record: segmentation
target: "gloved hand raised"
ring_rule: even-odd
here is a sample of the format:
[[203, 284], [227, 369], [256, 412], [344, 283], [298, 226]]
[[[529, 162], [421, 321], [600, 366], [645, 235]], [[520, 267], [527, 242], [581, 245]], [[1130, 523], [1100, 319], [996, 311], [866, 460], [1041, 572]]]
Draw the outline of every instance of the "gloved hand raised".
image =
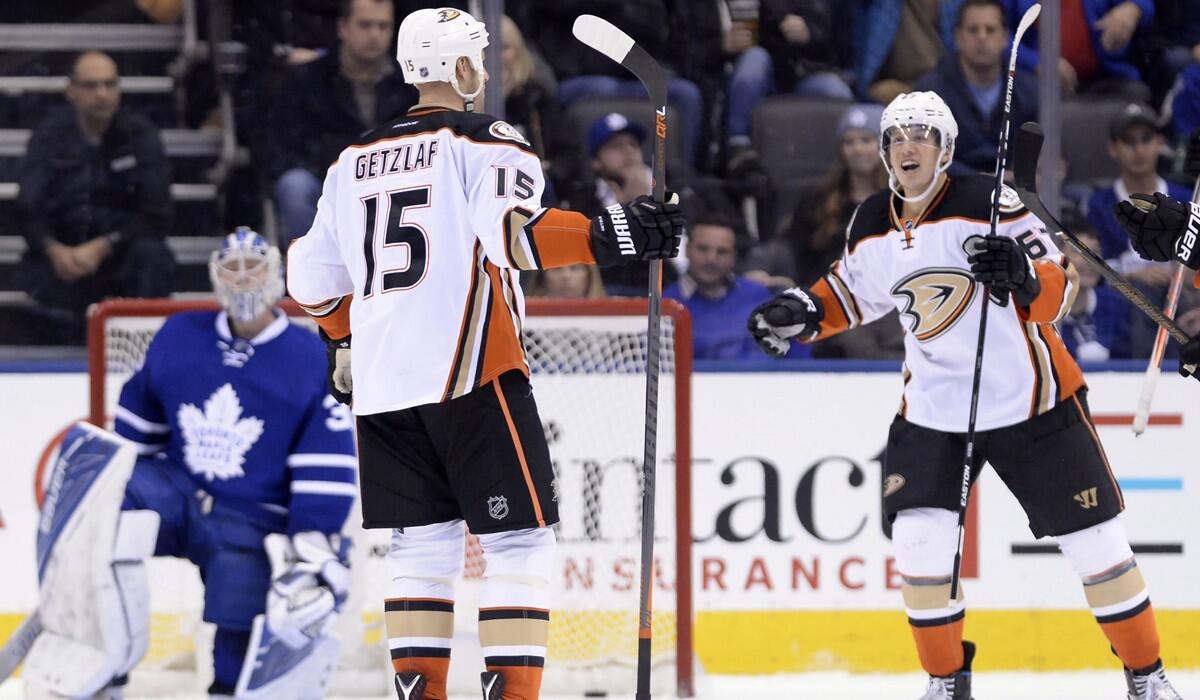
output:
[[824, 308], [820, 298], [803, 288], [795, 287], [786, 290], [754, 309], [748, 318], [748, 329], [764, 352], [780, 358], [790, 350], [790, 339], [796, 337], [808, 341], [819, 333], [820, 324], [824, 317]]
[[603, 267], [634, 262], [676, 257], [687, 224], [678, 204], [678, 194], [668, 193], [666, 202], [655, 200], [648, 196], [639, 196], [627, 205], [613, 204], [592, 220], [590, 235], [591, 248], [598, 265]]
[[1115, 204], [1115, 214], [1118, 222], [1130, 237], [1133, 248], [1142, 258], [1158, 261], [1177, 260], [1192, 269], [1200, 269], [1200, 255], [1197, 251], [1197, 235], [1200, 230], [1200, 205], [1189, 202], [1181, 202], [1163, 193], [1130, 195], [1130, 200]]

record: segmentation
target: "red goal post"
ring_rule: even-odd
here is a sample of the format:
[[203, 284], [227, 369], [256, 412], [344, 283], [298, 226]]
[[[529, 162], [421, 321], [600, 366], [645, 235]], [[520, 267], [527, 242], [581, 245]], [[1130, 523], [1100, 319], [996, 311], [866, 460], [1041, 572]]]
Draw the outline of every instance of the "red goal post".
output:
[[[615, 392], [606, 391], [545, 389], [558, 379], [548, 376], [572, 373], [563, 369], [567, 364], [582, 375], [623, 374], [622, 399], [633, 392], [629, 380], [640, 381], [644, 392], [644, 352], [647, 300], [626, 298], [577, 300], [527, 298], [525, 339], [543, 420], [548, 422], [548, 437], [553, 444], [553, 416], [547, 414], [542, 403], [552, 404], [557, 393], [570, 402], [568, 414], [588, 408], [588, 402], [609, 400]], [[663, 405], [673, 407], [667, 418], [660, 418], [660, 442], [671, 441], [673, 449], [659, 450], [659, 474], [671, 469], [674, 479], [660, 479], [660, 497], [673, 495], [666, 508], [658, 508], [675, 521], [672, 529], [664, 521], [656, 530], [656, 539], [670, 541], [670, 560], [674, 575], [673, 596], [661, 596], [657, 589], [653, 601], [666, 603], [673, 597], [674, 607], [655, 615], [655, 621], [675, 622], [669, 632], [655, 628], [656, 659], [669, 651], [674, 671], [674, 689], [681, 697], [690, 697], [694, 689], [694, 666], [692, 636], [693, 612], [691, 577], [691, 409], [692, 337], [690, 316], [680, 303], [663, 299], [664, 350], [663, 373], [673, 375], [673, 397], [666, 396], [672, 382], [664, 382]], [[88, 313], [89, 419], [98, 426], [106, 426], [115, 400], [112, 376], [132, 372], [140, 363], [140, 357], [158, 325], [170, 315], [187, 311], [213, 311], [219, 308], [215, 300], [113, 299], [94, 305]], [[600, 503], [600, 487], [589, 483], [584, 490], [596, 492], [596, 503], [586, 500], [587, 537], [559, 537], [565, 560], [575, 552], [589, 552], [601, 517], [613, 518]], [[636, 570], [628, 610], [630, 619], [628, 647], [612, 653], [621, 658], [613, 662], [624, 668], [626, 651], [632, 664], [636, 656]], [[572, 618], [566, 611], [567, 625], [613, 625], [611, 617]], [[307, 323], [307, 317], [293, 300], [284, 300], [279, 306], [297, 322]], [[638, 519], [640, 496], [635, 503], [621, 506], [621, 519]], [[562, 519], [572, 518], [572, 504], [580, 499], [564, 497]], [[625, 413], [643, 409], [639, 397], [621, 405]], [[623, 439], [634, 439], [639, 470], [642, 431]], [[577, 361], [595, 347], [600, 347], [604, 356]], [[592, 329], [584, 340], [572, 335], [576, 328]], [[611, 334], [614, 339], [597, 344], [594, 333]], [[634, 561], [637, 557], [637, 542], [635, 537], [628, 547]], [[558, 354], [567, 348], [565, 355], [555, 355], [543, 361], [541, 353]], [[622, 325], [616, 330], [608, 330], [615, 319]], [[588, 654], [598, 642], [588, 639]], [[673, 494], [662, 487], [672, 482]], [[604, 425], [597, 424], [595, 432], [603, 432]], [[564, 572], [569, 586], [570, 572]], [[636, 419], [644, 426], [644, 416]], [[552, 630], [551, 645], [556, 643]]]

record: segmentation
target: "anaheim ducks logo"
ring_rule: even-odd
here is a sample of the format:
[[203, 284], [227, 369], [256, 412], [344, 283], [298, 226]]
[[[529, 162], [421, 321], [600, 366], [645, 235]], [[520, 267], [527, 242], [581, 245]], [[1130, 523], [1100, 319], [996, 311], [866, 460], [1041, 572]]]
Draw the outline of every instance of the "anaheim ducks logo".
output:
[[923, 342], [931, 340], [947, 332], [961, 317], [972, 301], [977, 288], [971, 276], [965, 270], [949, 268], [926, 268], [913, 273], [896, 284], [891, 291], [894, 296], [903, 297], [907, 302], [906, 308], [900, 313], [912, 320], [909, 329], [917, 340]]
[[438, 11], [439, 19], [439, 23], [443, 23], [452, 21], [460, 16], [460, 10], [445, 8]]

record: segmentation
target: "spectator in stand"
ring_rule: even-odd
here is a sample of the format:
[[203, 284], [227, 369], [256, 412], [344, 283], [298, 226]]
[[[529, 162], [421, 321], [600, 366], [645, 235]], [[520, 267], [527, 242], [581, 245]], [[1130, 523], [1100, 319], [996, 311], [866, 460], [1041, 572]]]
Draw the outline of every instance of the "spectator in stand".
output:
[[317, 59], [293, 68], [273, 107], [272, 158], [268, 166], [280, 215], [280, 248], [285, 251], [290, 241], [305, 234], [313, 221], [325, 171], [347, 145], [363, 132], [405, 112], [416, 100], [416, 91], [404, 81], [390, 48], [395, 37], [392, 0], [342, 0], [338, 25], [339, 46]]
[[588, 299], [606, 298], [606, 294], [599, 268], [593, 265], [577, 264], [568, 266], [534, 271], [529, 274], [531, 278], [528, 295], [534, 297]]
[[836, 38], [833, 31], [835, 21], [833, 5], [826, 0], [763, 0], [757, 24], [761, 46], [747, 22], [731, 22], [723, 35], [723, 50], [733, 64], [727, 90], [726, 132], [727, 148], [726, 173], [734, 179], [761, 170], [757, 155], [750, 146], [751, 114], [763, 98], [777, 90], [809, 97], [852, 101], [853, 93], [839, 73]]
[[42, 305], [53, 328], [47, 328], [47, 341], [82, 342], [86, 306], [110, 296], [147, 297], [168, 296], [172, 290], [174, 261], [165, 243], [172, 216], [169, 169], [159, 131], [144, 117], [122, 108], [117, 66], [107, 54], [91, 51], [81, 54], [73, 64], [65, 94], [69, 105], [51, 113], [33, 132], [21, 167], [19, 200], [20, 223], [28, 248], [19, 270], [20, 286]]
[[[1131, 45], [1135, 32], [1152, 24], [1155, 12], [1155, 0], [1062, 0], [1060, 14], [1061, 51], [1057, 67], [1064, 97], [1082, 93], [1118, 96], [1133, 102], [1149, 102], [1151, 92], [1148, 86], [1141, 81], [1141, 75], [1133, 61]], [[1024, 36], [1018, 56], [1018, 66], [1029, 71], [1036, 71], [1040, 64], [1036, 23]], [[1036, 0], [1005, 0], [1007, 12], [1015, 23]]]
[[[740, 360], [762, 358], [752, 337], [745, 330], [743, 319], [759, 304], [771, 298], [772, 292], [764, 285], [734, 274], [737, 236], [734, 221], [721, 215], [709, 214], [691, 220], [685, 252], [688, 263], [687, 270], [678, 281], [665, 289], [662, 296], [684, 303], [692, 317], [695, 359]], [[788, 357], [807, 357], [810, 353], [806, 345], [794, 343]]]
[[1090, 226], [1098, 234], [1101, 255], [1116, 269], [1137, 282], [1161, 293], [1172, 277], [1170, 265], [1145, 261], [1134, 252], [1125, 233], [1116, 220], [1114, 213], [1115, 203], [1128, 199], [1130, 193], [1145, 192], [1163, 192], [1182, 201], [1190, 201], [1190, 191], [1183, 186], [1166, 181], [1157, 172], [1158, 161], [1165, 148], [1158, 115], [1149, 107], [1131, 102], [1111, 120], [1108, 153], [1118, 165], [1119, 174], [1110, 187], [1095, 190], [1087, 203], [1087, 215]]
[[855, 85], [859, 96], [887, 105], [899, 94], [912, 91], [912, 86], [918, 78], [934, 68], [945, 53], [953, 47], [953, 31], [960, 0], [862, 0], [854, 3], [854, 16], [851, 28]]
[[[558, 0], [539, 7], [540, 15], [535, 39], [551, 63], [560, 81], [558, 98], [565, 108], [581, 98], [645, 97], [645, 89], [627, 70], [598, 52], [581, 46], [570, 29], [580, 14], [594, 14], [608, 20], [626, 32], [668, 69], [674, 70], [675, 55], [667, 41], [670, 24], [665, 0]], [[705, 110], [700, 90], [693, 81], [671, 76], [668, 81], [668, 100], [679, 112], [685, 157], [690, 165], [695, 162]]]
[[[921, 77], [916, 84], [916, 90], [935, 92], [944, 99], [954, 115], [959, 128], [950, 175], [965, 175], [980, 172], [994, 172], [999, 134], [1002, 127], [1007, 51], [1010, 37], [1001, 0], [964, 0], [960, 7], [954, 33], [957, 50], [944, 56], [935, 69]], [[1012, 104], [1012, 124], [1017, 125], [1037, 118], [1037, 84], [1035, 76], [1019, 68], [1015, 77]]]
[[870, 103], [851, 106], [839, 120], [835, 137], [839, 143], [839, 158], [832, 165], [821, 184], [803, 194], [783, 235], [753, 249], [746, 262], [747, 277], [777, 290], [797, 285], [806, 286], [813, 284], [841, 254], [845, 245], [846, 229], [857, 206], [870, 195], [886, 186], [887, 174], [879, 157], [878, 142], [882, 107]]
[[[1129, 357], [1129, 329], [1131, 313], [1128, 301], [1104, 283], [1096, 269], [1071, 247], [1066, 248], [1067, 258], [1079, 273], [1078, 294], [1068, 314], [1059, 324], [1059, 329], [1068, 352], [1079, 361], [1102, 361]], [[1068, 226], [1093, 251], [1099, 247], [1100, 240], [1084, 221]]]
[[505, 99], [505, 119], [526, 137], [534, 150], [542, 159], [543, 168], [549, 175], [542, 202], [548, 206], [557, 205], [553, 183], [566, 177], [565, 164], [555, 167], [556, 161], [560, 162], [566, 149], [562, 143], [561, 110], [556, 99], [552, 76], [539, 76], [534, 56], [516, 24], [510, 17], [504, 16], [501, 23], [502, 77], [501, 83]]

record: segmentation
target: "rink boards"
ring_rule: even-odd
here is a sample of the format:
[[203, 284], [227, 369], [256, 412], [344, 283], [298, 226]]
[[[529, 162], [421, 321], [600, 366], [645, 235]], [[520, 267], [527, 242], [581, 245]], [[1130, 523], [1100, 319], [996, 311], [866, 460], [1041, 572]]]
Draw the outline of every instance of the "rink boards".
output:
[[[896, 373], [721, 373], [697, 373], [693, 378], [693, 573], [695, 647], [700, 668], [713, 673], [754, 673], [838, 669], [861, 671], [907, 671], [917, 667], [880, 511], [881, 471], [879, 460], [901, 389]], [[1144, 436], [1135, 439], [1127, 423], [1141, 387], [1140, 373], [1092, 373], [1090, 400], [1109, 458], [1127, 499], [1126, 525], [1149, 584], [1163, 638], [1164, 659], [1173, 667], [1200, 667], [1200, 485], [1194, 473], [1195, 425], [1200, 424], [1200, 384], [1165, 373], [1159, 386], [1152, 425]], [[1086, 609], [1078, 581], [1065, 560], [1031, 537], [1022, 510], [989, 470], [974, 493], [976, 526], [968, 540], [966, 635], [980, 643], [979, 669], [1075, 669], [1113, 666], [1106, 643]], [[14, 565], [13, 575], [0, 579], [0, 639], [4, 639], [35, 603], [33, 473], [45, 446], [58, 431], [85, 413], [85, 374], [0, 374], [0, 394], [11, 398], [0, 406], [0, 433], [6, 459], [0, 475], [0, 549]], [[602, 392], [629, 394], [629, 378], [608, 388], [591, 383], [582, 401], [603, 399]], [[591, 455], [598, 459], [625, 459], [629, 454]]]

